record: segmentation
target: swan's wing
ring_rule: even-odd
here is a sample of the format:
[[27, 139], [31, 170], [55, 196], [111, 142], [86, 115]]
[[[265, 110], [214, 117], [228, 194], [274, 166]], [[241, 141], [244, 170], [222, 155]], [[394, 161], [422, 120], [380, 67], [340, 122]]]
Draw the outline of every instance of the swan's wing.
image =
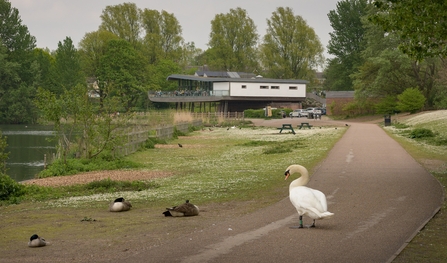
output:
[[325, 194], [320, 191], [315, 189], [311, 189], [316, 197], [319, 201], [323, 209], [323, 211], [327, 211], [327, 202]]
[[[300, 208], [312, 210], [316, 210], [318, 213], [322, 213], [327, 210], [327, 206], [326, 199], [323, 193], [317, 190], [312, 189], [307, 187], [298, 187], [291, 190], [289, 196], [292, 203], [296, 208]], [[321, 199], [324, 199], [323, 203]]]

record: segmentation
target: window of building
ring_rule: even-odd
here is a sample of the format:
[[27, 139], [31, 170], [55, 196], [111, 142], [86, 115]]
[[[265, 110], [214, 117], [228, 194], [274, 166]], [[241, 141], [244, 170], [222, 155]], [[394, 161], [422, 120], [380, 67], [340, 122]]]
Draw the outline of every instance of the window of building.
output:
[[271, 89], [279, 89], [279, 86], [271, 86]]
[[297, 86], [289, 86], [289, 90], [297, 90]]
[[246, 89], [247, 88], [246, 85], [242, 85], [241, 87], [242, 89]]
[[260, 86], [260, 89], [268, 89], [270, 87], [268, 86]]

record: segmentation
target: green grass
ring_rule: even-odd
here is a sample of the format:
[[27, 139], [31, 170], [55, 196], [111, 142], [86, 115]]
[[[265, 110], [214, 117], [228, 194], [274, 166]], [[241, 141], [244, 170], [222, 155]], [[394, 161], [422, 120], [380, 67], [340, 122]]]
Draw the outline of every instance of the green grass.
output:
[[[444, 188], [447, 187], [447, 140], [447, 110], [427, 113], [410, 118], [403, 121], [395, 127], [387, 127], [386, 130], [419, 162], [439, 181]], [[415, 237], [393, 262], [447, 262], [447, 214], [446, 212], [447, 204], [445, 201], [441, 209], [429, 223]], [[419, 136], [422, 134], [433, 134], [433, 136]], [[412, 134], [418, 136], [411, 136]]]
[[[116, 182], [106, 180], [81, 186], [59, 187], [29, 187], [21, 202], [15, 205], [4, 205], [0, 207], [3, 222], [0, 228], [3, 238], [0, 239], [0, 253], [6, 253], [13, 258], [13, 248], [18, 246], [37, 229], [49, 240], [62, 240], [66, 236], [86, 240], [93, 245], [112, 238], [119, 242], [127, 237], [139, 236], [141, 227], [151, 232], [150, 242], [158, 242], [159, 238], [175, 238], [174, 234], [166, 237], [166, 223], [163, 219], [161, 213], [166, 207], [178, 204], [187, 199], [205, 209], [206, 214], [191, 221], [187, 228], [212, 223], [222, 212], [207, 208], [219, 204], [224, 206], [231, 203], [231, 214], [247, 213], [274, 203], [288, 196], [288, 183], [284, 181], [284, 170], [291, 164], [302, 164], [312, 172], [314, 166], [324, 159], [329, 151], [347, 129], [336, 129], [330, 128], [304, 131], [299, 134], [279, 134], [275, 128], [246, 128], [238, 129], [214, 128], [213, 131], [196, 131], [154, 148], [134, 153], [126, 159], [137, 164], [143, 169], [170, 173], [174, 176], [142, 182]], [[125, 215], [106, 212], [108, 204], [119, 195], [132, 202], [132, 219]], [[185, 230], [180, 226], [170, 225], [170, 232], [175, 233], [175, 227], [180, 234]], [[183, 147], [168, 147], [180, 143]], [[271, 150], [286, 148], [288, 151]], [[107, 231], [114, 228], [114, 232]]]

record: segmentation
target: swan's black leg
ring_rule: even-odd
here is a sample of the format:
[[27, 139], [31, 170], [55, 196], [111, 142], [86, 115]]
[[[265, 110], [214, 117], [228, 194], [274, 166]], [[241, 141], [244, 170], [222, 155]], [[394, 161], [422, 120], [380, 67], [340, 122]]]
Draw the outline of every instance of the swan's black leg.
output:
[[315, 227], [315, 220], [314, 218], [313, 223], [310, 227], [313, 228]]
[[291, 229], [299, 228], [304, 228], [303, 225], [302, 216], [300, 216], [299, 219], [299, 226], [293, 226], [289, 228], [293, 228]]

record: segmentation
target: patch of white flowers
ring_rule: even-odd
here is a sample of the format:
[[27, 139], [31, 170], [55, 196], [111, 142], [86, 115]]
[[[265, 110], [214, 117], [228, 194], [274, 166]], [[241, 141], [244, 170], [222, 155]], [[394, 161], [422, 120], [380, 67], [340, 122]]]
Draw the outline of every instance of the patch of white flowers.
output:
[[411, 126], [437, 121], [441, 121], [446, 122], [447, 120], [447, 110], [437, 110], [439, 111], [435, 111], [422, 114], [419, 115], [409, 119], [404, 122], [408, 125], [413, 125]]
[[[201, 192], [201, 199], [215, 198], [225, 193], [227, 189], [236, 188], [242, 189], [249, 188], [252, 183], [267, 181], [268, 177], [258, 176], [259, 171], [270, 169], [273, 157], [262, 153], [263, 146], [257, 147], [231, 146], [232, 147], [219, 146], [223, 147], [217, 156], [208, 155], [202, 148], [191, 148], [189, 152], [181, 152], [182, 156], [176, 158], [184, 158], [191, 162], [191, 176], [183, 177], [181, 183], [177, 183], [175, 178], [161, 178], [153, 180], [161, 187], [138, 191], [131, 191], [64, 198], [52, 201], [47, 204], [56, 207], [73, 207], [84, 206], [89, 202], [92, 206], [111, 202], [118, 197], [123, 197], [128, 200], [152, 200], [162, 197], [168, 199], [179, 192], [186, 196], [190, 193]], [[291, 163], [298, 163], [302, 159], [317, 158], [321, 152], [326, 151], [328, 147], [325, 143], [325, 137], [337, 136], [345, 129], [324, 128], [326, 127], [301, 130], [296, 130], [296, 134], [282, 134], [275, 128], [256, 127], [239, 129], [216, 128], [211, 132], [203, 133], [204, 147], [211, 147], [206, 144], [207, 137], [214, 140], [215, 138], [232, 140], [236, 138], [257, 141], [280, 142], [294, 140], [312, 140], [312, 152], [303, 148], [291, 157], [282, 158], [280, 163], [275, 164], [281, 167]], [[164, 170], [176, 171], [180, 169], [184, 163], [177, 163], [174, 158], [165, 158], [161, 156], [155, 160], [151, 160]], [[252, 156], [256, 156], [256, 162], [247, 164], [247, 160]], [[172, 153], [172, 149], [159, 149], [168, 155]], [[202, 157], [193, 151], [198, 151], [207, 156]]]

